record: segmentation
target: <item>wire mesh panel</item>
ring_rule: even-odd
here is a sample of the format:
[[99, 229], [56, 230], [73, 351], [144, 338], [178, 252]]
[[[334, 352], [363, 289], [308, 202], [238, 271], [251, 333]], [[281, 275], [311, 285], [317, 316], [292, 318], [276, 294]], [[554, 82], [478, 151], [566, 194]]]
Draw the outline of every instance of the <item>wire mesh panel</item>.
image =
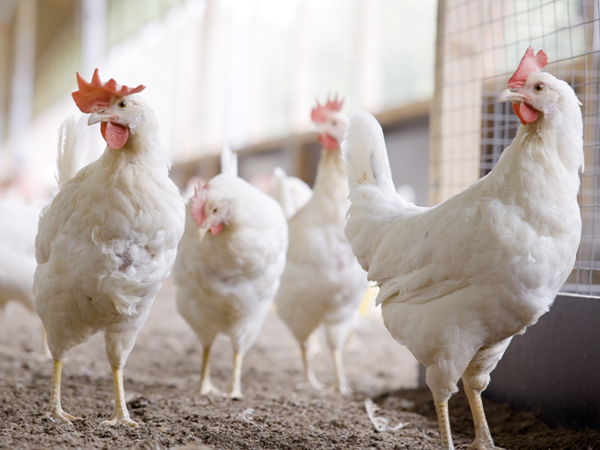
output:
[[[472, 119], [474, 108], [478, 111], [478, 123], [470, 122], [471, 133], [476, 132], [479, 139], [478, 176], [486, 175], [495, 165], [501, 153], [512, 141], [520, 124], [509, 103], [497, 103], [498, 96], [505, 89], [508, 78], [512, 75], [527, 47], [542, 49], [548, 54], [549, 62], [546, 71], [566, 81], [572, 86], [583, 104], [585, 167], [580, 195], [583, 224], [582, 239], [575, 267], [563, 290], [580, 294], [600, 296], [600, 120], [599, 103], [600, 81], [600, 0], [515, 0], [511, 1], [471, 0], [462, 1], [442, 0], [440, 4], [440, 18], [443, 22], [438, 34], [443, 51], [438, 53], [438, 69], [441, 73], [437, 80], [436, 93], [439, 103], [438, 120], [445, 124], [432, 131], [432, 141], [436, 133], [442, 147], [445, 139], [454, 140], [453, 133], [466, 128], [458, 122]], [[465, 152], [446, 148], [445, 159], [436, 161], [445, 168], [436, 172], [438, 185], [451, 185], [452, 181], [444, 179], [443, 173], [448, 172], [465, 157]], [[466, 10], [477, 11], [477, 17], [470, 16]], [[463, 146], [473, 138], [463, 138]], [[438, 201], [445, 199], [442, 194]]]
[[[512, 110], [512, 105], [507, 102], [497, 103], [499, 92], [494, 90], [484, 90], [482, 98], [482, 116], [480, 176], [485, 176], [495, 165], [502, 152], [512, 141], [515, 136], [520, 125], [520, 121]], [[501, 77], [501, 81], [505, 81], [505, 77]]]
[[[583, 223], [582, 240], [574, 272], [564, 287], [565, 291], [591, 295], [600, 295], [600, 187], [598, 183], [600, 173], [599, 112], [598, 108], [599, 78], [598, 64], [600, 53], [598, 42], [599, 25], [597, 0], [579, 2], [569, 1], [538, 2], [526, 1], [527, 8], [504, 18], [506, 30], [515, 28], [512, 39], [506, 43], [507, 51], [528, 45], [535, 40], [542, 43], [535, 49], [542, 48], [548, 53], [550, 62], [545, 70], [568, 82], [574, 89], [583, 104], [584, 130], [584, 146], [586, 165], [582, 178], [582, 187], [580, 195]], [[507, 77], [511, 76], [511, 71], [501, 75], [485, 79], [482, 103], [481, 175], [485, 175], [496, 163], [503, 149], [512, 142], [520, 123], [508, 104], [499, 104], [494, 101], [506, 85]], [[517, 32], [520, 23], [527, 23], [528, 27]], [[534, 22], [536, 16], [539, 20]]]

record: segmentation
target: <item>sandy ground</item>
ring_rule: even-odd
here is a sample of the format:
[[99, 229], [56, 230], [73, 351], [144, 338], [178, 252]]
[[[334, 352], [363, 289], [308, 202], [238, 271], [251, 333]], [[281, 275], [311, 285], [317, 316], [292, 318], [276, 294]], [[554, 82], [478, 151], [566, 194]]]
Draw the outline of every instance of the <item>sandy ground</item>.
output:
[[[245, 359], [242, 383], [245, 398], [233, 401], [216, 395], [206, 397], [197, 394], [202, 351], [196, 337], [175, 309], [173, 285], [167, 283], [161, 292], [125, 368], [125, 387], [132, 418], [141, 424], [136, 430], [125, 426], [110, 427], [100, 423], [110, 415], [114, 404], [112, 376], [105, 356], [102, 336], [96, 336], [67, 355], [63, 371], [62, 404], [66, 411], [83, 419], [70, 426], [55, 422], [42, 416], [48, 403], [51, 385], [52, 361], [39, 356], [41, 334], [39, 320], [16, 304], [9, 305], [0, 328], [0, 449], [232, 449], [439, 449], [440, 442], [431, 395], [427, 389], [416, 389], [418, 366], [411, 354], [392, 340], [380, 319], [367, 313], [344, 353], [348, 377], [355, 392], [349, 399], [329, 391], [315, 391], [303, 383], [300, 356], [296, 342], [275, 313], [271, 313], [257, 342]], [[553, 430], [530, 414], [515, 412], [507, 406], [484, 402], [496, 444], [510, 450], [600, 449], [600, 433]], [[467, 449], [473, 437], [473, 427], [467, 402], [461, 392], [450, 401], [451, 420], [457, 449]], [[214, 385], [225, 391], [229, 385], [232, 366], [232, 353], [228, 340], [222, 337], [216, 342], [212, 357], [212, 376]], [[371, 397], [380, 408], [378, 414], [389, 419], [391, 425], [407, 423], [402, 429], [384, 433], [376, 432], [365, 411], [364, 400]], [[316, 357], [316, 375], [325, 383], [332, 383], [332, 367], [327, 351], [323, 350]]]

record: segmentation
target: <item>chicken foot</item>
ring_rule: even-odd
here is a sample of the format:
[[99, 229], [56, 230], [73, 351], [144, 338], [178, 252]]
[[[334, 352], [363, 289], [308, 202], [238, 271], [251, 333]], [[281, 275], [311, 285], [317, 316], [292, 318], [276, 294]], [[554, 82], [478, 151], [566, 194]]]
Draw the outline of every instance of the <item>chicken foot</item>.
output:
[[505, 450], [495, 446], [488, 426], [483, 407], [481, 396], [481, 392], [470, 386], [467, 380], [463, 376], [463, 386], [469, 402], [474, 422], [476, 436], [473, 443], [468, 450]]
[[109, 419], [103, 422], [103, 424], [108, 425], [124, 424], [133, 427], [139, 427], [138, 423], [130, 419], [129, 413], [126, 404], [123, 383], [123, 374], [122, 369], [112, 366], [113, 377], [115, 388], [115, 408], [113, 413]]
[[54, 360], [53, 371], [53, 380], [51, 397], [48, 409], [44, 416], [57, 419], [72, 426], [72, 422], [76, 420], [82, 420], [79, 418], [71, 415], [64, 412], [61, 406], [61, 380], [63, 364], [63, 361]]

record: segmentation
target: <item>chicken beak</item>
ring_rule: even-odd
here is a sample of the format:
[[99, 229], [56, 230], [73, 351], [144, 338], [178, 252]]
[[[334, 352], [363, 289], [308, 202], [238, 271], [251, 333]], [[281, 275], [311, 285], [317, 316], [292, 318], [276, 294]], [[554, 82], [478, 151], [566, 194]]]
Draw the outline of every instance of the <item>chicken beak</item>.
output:
[[318, 134], [321, 134], [326, 131], [326, 128], [324, 124], [322, 123], [313, 123], [310, 131], [314, 132]]
[[509, 101], [519, 103], [526, 101], [531, 99], [526, 96], [510, 89], [505, 89], [499, 96], [497, 101], [500, 102], [505, 102]]
[[203, 225], [199, 227], [197, 231], [198, 235], [198, 238], [199, 242], [202, 242], [207, 233], [210, 228], [210, 227], [208, 224], [204, 223]]
[[106, 114], [104, 109], [100, 109], [91, 113], [88, 119], [88, 126], [101, 122], [108, 122], [111, 117], [110, 115]]

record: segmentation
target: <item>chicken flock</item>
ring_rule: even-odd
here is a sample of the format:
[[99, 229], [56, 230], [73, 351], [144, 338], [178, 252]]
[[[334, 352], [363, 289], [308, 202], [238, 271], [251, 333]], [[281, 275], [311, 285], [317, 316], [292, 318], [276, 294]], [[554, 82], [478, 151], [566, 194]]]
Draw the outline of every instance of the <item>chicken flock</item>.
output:
[[63, 360], [70, 349], [102, 330], [115, 384], [115, 407], [106, 424], [139, 425], [128, 416], [123, 383], [123, 369], [159, 289], [173, 269], [178, 310], [197, 335], [204, 351], [199, 392], [206, 395], [216, 391], [210, 380], [210, 351], [219, 332], [231, 338], [234, 360], [229, 398], [242, 397], [241, 377], [243, 357], [255, 341], [270, 309], [274, 308], [299, 343], [306, 381], [316, 388], [322, 388], [311, 367], [311, 344], [320, 329], [324, 332], [335, 370], [335, 389], [345, 396], [352, 392], [344, 374], [342, 353], [369, 281], [376, 283], [384, 324], [395, 339], [407, 347], [426, 368], [426, 381], [433, 394], [443, 449], [453, 449], [447, 403], [461, 378], [473, 413], [476, 436], [471, 449], [487, 450], [495, 448], [480, 398], [513, 336], [523, 332], [548, 310], [573, 267], [581, 233], [581, 216], [577, 200], [583, 166], [582, 114], [579, 101], [570, 85], [542, 71], [548, 60], [544, 52], [529, 48], [498, 101], [510, 101], [522, 124], [511, 145], [505, 149], [494, 170], [468, 188], [435, 207], [418, 207], [396, 194], [381, 126], [369, 112], [358, 110], [348, 118], [341, 111], [343, 102], [336, 98], [314, 108], [311, 115], [323, 147], [312, 191], [276, 169], [276, 201], [238, 176], [236, 154], [224, 149], [221, 174], [206, 182], [200, 180], [190, 199], [184, 199], [168, 176], [170, 164], [161, 142], [157, 118], [141, 95], [144, 85], [131, 88], [111, 80], [103, 84], [97, 70], [89, 83], [77, 75], [79, 89], [72, 96], [88, 124], [99, 123], [107, 146], [100, 159], [78, 170], [85, 121], [66, 120], [59, 139], [58, 179], [60, 190], [44, 209], [0, 201], [0, 212], [22, 219], [1, 222], [0, 244], [8, 257], [0, 258], [0, 310], [8, 300], [17, 300], [40, 317], [55, 367], [47, 416], [68, 423], [78, 419], [62, 410], [60, 391]]

